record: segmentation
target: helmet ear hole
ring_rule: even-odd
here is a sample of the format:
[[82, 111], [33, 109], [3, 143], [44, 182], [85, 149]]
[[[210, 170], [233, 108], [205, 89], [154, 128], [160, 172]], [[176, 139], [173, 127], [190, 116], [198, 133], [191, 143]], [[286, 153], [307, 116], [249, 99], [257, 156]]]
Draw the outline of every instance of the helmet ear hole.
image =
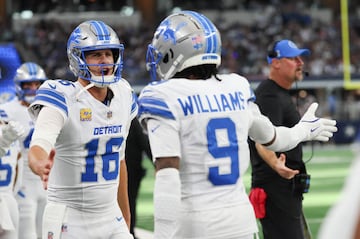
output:
[[[172, 49], [169, 49], [169, 53], [166, 53], [166, 54], [163, 59], [163, 63], [165, 63], [165, 64], [169, 62], [169, 60], [174, 58], [174, 53]], [[171, 56], [169, 56], [169, 54], [170, 52]]]
[[163, 61], [162, 59], [163, 63], [165, 63], [165, 64], [169, 62], [169, 54], [168, 53], [163, 57]]

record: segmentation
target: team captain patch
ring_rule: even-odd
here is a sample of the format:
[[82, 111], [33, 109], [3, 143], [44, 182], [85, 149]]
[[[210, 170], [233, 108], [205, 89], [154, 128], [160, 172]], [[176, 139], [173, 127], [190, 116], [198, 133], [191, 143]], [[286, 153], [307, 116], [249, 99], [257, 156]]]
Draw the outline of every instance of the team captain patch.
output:
[[89, 108], [84, 108], [80, 110], [80, 121], [91, 121], [92, 119], [92, 110]]

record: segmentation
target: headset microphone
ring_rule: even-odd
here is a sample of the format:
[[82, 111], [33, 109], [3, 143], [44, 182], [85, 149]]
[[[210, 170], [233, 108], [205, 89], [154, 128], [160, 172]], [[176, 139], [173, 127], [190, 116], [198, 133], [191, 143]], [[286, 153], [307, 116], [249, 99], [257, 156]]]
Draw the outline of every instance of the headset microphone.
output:
[[308, 71], [303, 71], [304, 76], [307, 77], [310, 75]]

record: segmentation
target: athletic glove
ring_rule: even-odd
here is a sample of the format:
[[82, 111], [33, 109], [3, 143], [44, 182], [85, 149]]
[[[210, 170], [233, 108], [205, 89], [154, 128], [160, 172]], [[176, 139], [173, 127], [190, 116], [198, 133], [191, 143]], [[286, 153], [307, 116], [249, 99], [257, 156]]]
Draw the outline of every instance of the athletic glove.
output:
[[15, 121], [9, 121], [9, 123], [1, 127], [2, 135], [0, 138], [0, 147], [6, 148], [10, 147], [11, 144], [20, 137], [24, 135], [25, 133], [25, 129], [19, 122]]
[[301, 133], [305, 134], [304, 140], [302, 141], [307, 141], [316, 140], [325, 142], [329, 140], [333, 135], [334, 132], [337, 132], [336, 121], [331, 119], [319, 118], [315, 116], [315, 113], [318, 107], [318, 103], [312, 103], [307, 110], [299, 122], [295, 127], [296, 129], [297, 127], [298, 132]]

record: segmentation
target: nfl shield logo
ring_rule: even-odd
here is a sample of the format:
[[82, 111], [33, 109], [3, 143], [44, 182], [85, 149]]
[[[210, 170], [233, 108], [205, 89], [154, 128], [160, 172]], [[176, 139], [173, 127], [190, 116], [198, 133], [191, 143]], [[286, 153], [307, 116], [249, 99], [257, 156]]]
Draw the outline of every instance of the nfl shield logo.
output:
[[107, 117], [108, 119], [112, 118], [112, 111], [108, 111], [107, 113]]

